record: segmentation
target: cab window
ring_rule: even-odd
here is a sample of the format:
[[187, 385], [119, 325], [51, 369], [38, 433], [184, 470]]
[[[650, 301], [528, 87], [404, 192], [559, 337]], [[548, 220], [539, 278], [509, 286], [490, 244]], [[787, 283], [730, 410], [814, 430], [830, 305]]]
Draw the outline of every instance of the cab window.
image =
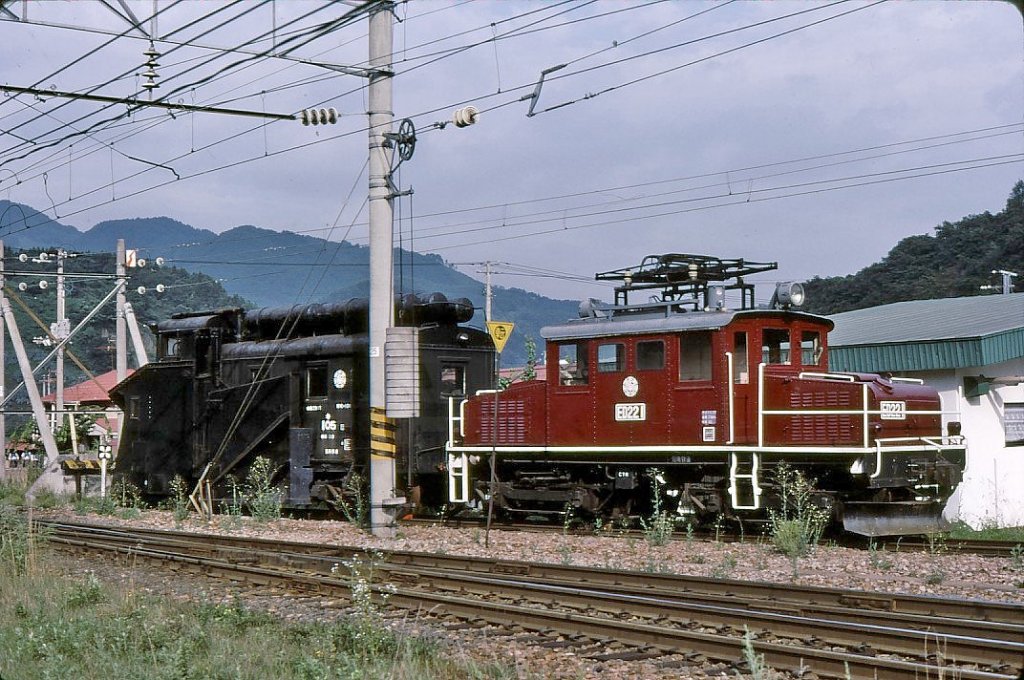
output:
[[625, 366], [625, 349], [623, 344], [617, 343], [599, 345], [597, 357], [599, 373], [605, 373], [622, 371]]
[[328, 392], [328, 371], [325, 365], [307, 367], [306, 373], [306, 398], [323, 398], [327, 396]]
[[683, 333], [679, 339], [679, 381], [710, 380], [712, 367], [711, 350], [711, 333], [706, 331]]
[[769, 364], [790, 364], [790, 335], [788, 329], [773, 329], [765, 328], [762, 333], [762, 363]]
[[558, 346], [558, 354], [559, 384], [564, 386], [587, 385], [589, 377], [587, 347], [587, 343], [563, 343]]
[[739, 332], [734, 335], [733, 352], [733, 374], [732, 379], [735, 384], [749, 384], [749, 374], [747, 344], [747, 332]]
[[645, 341], [637, 342], [636, 347], [636, 367], [638, 371], [651, 370], [660, 370], [664, 368], [665, 362], [665, 349], [663, 340], [658, 340], [654, 341]]
[[461, 364], [449, 364], [445, 363], [441, 365], [440, 376], [440, 392], [442, 397], [465, 397], [465, 366]]
[[803, 331], [801, 337], [801, 363], [805, 366], [820, 366], [823, 353], [824, 352], [819, 331]]

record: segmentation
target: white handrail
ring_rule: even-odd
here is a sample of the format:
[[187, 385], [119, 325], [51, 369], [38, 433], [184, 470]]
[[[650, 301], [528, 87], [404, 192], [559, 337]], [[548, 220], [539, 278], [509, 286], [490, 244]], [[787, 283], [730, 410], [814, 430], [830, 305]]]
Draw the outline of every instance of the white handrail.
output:
[[758, 393], [757, 397], [758, 401], [758, 446], [763, 448], [764, 444], [764, 371], [765, 363], [759, 363], [758, 368]]
[[729, 385], [728, 396], [728, 407], [729, 413], [728, 417], [729, 435], [727, 444], [732, 444], [735, 440], [734, 409], [735, 390], [733, 356], [733, 352], [726, 352], [727, 364], [727, 384]]
[[832, 380], [850, 382], [855, 382], [857, 377], [847, 374], [842, 374], [818, 372], [800, 372], [797, 377], [801, 379], [812, 378], [817, 378], [825, 380]]

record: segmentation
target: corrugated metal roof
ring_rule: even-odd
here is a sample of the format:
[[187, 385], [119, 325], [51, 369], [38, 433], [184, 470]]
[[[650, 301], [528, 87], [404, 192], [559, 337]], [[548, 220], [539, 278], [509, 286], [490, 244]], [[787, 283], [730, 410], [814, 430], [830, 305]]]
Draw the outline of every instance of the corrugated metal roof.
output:
[[863, 371], [912, 371], [957, 368], [992, 364], [1024, 356], [1024, 293], [1015, 294], [909, 301], [838, 314], [830, 317], [835, 323], [835, 330], [829, 335], [830, 363], [832, 370]]

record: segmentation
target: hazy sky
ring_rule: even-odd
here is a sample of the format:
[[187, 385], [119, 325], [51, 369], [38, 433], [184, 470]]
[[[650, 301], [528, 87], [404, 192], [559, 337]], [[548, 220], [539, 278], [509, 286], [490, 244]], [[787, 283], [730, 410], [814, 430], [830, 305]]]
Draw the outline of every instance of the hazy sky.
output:
[[[902, 237], [929, 232], [943, 221], [1002, 208], [1012, 186], [1024, 173], [1024, 23], [1015, 6], [1004, 2], [681, 2], [677, 1], [455, 2], [424, 0], [397, 4], [395, 34], [395, 116], [412, 120], [420, 134], [414, 156], [396, 172], [396, 185], [416, 192], [395, 204], [404, 244], [456, 263], [497, 261], [495, 281], [565, 298], [608, 295], [590, 280], [595, 272], [630, 266], [651, 253], [679, 252], [780, 261], [778, 280], [851, 273], [881, 257]], [[313, 128], [289, 121], [145, 110], [25, 95], [0, 97], [0, 198], [28, 204], [82, 230], [107, 219], [164, 215], [215, 232], [245, 224], [365, 243], [366, 80], [297, 59], [340, 65], [365, 64], [367, 20], [325, 29], [353, 8], [344, 3], [308, 2], [128, 1], [136, 17], [148, 19], [157, 8], [158, 96], [177, 102], [290, 114], [308, 106], [334, 106], [343, 115], [337, 125]], [[98, 2], [6, 2], [16, 16], [98, 32], [0, 20], [0, 79], [4, 84], [125, 97], [141, 92], [147, 40]], [[463, 129], [434, 126], [468, 103], [482, 111], [477, 125]], [[568, 63], [547, 78], [531, 118], [524, 97], [533, 91], [542, 70]], [[272, 258], [256, 242], [239, 244], [238, 258]], [[256, 53], [287, 51], [291, 59], [252, 56]]]

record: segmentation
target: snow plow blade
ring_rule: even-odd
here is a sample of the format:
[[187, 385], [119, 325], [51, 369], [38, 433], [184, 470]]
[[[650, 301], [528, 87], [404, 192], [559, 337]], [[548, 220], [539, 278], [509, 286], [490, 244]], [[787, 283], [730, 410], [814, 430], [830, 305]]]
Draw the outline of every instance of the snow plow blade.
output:
[[845, 503], [843, 510], [843, 527], [848, 532], [871, 537], [884, 536], [926, 534], [933, 534], [949, 530], [950, 525], [942, 516], [944, 503], [932, 502], [887, 502], [875, 503]]

